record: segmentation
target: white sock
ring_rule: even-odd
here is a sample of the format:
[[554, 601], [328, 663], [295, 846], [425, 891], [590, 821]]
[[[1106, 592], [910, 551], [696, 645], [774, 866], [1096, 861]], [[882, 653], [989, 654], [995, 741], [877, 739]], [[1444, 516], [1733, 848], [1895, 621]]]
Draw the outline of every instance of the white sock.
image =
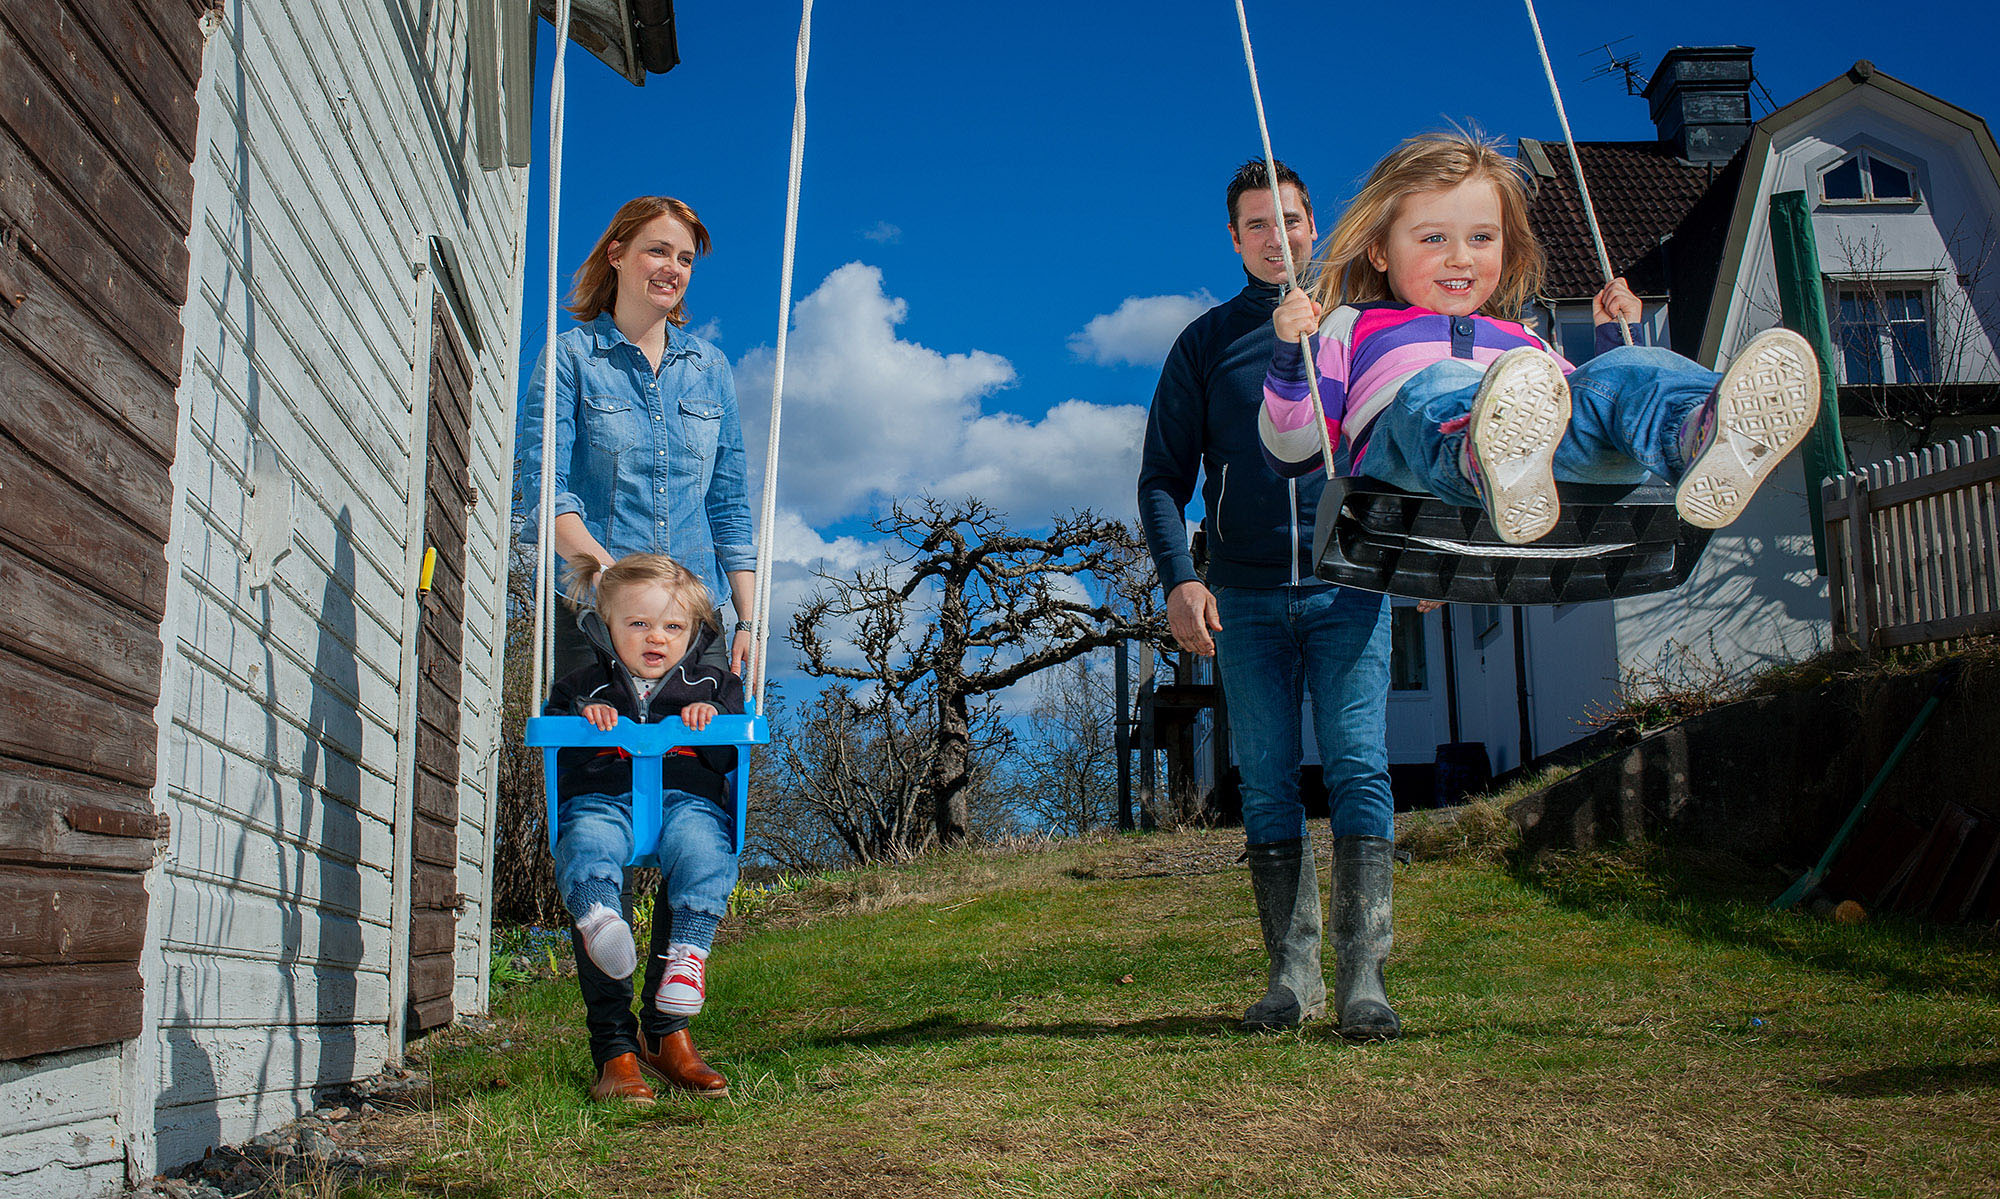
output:
[[629, 978], [636, 966], [636, 953], [631, 930], [619, 911], [599, 902], [593, 905], [575, 924], [582, 937], [586, 954], [594, 965], [613, 980]]

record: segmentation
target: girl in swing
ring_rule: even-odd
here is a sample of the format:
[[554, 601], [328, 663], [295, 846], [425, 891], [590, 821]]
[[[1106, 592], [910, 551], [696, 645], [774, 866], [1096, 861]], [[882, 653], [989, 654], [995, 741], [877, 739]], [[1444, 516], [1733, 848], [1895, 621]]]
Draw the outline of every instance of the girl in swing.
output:
[[[555, 681], [543, 714], [580, 716], [608, 732], [622, 719], [649, 724], [678, 715], [690, 729], [703, 730], [717, 714], [744, 712], [742, 681], [725, 666], [705, 659], [721, 628], [709, 590], [694, 574], [666, 555], [636, 552], [606, 567], [586, 552], [566, 559], [565, 585], [570, 595], [591, 597], [579, 626], [596, 660]], [[705, 998], [705, 967], [716, 928], [738, 877], [725, 779], [738, 762], [732, 746], [703, 746], [669, 753], [662, 763], [660, 878], [638, 1046], [599, 1068], [615, 1083], [621, 1072], [645, 1072], [664, 1084], [702, 1095], [726, 1094], [726, 1083], [691, 1056], [691, 1046], [674, 1056], [688, 1019], [701, 1011]], [[623, 999], [591, 1013], [593, 1040], [632, 1036], [629, 979], [637, 966], [634, 937], [621, 909], [621, 876], [634, 848], [632, 763], [622, 750], [573, 747], [559, 750], [555, 865], [559, 893], [574, 920], [578, 947]], [[634, 1100], [648, 1097], [608, 1089], [601, 1097]]]
[[1738, 518], [1759, 485], [1810, 430], [1818, 410], [1818, 367], [1807, 341], [1787, 329], [1771, 329], [1754, 336], [1721, 375], [1662, 348], [1622, 345], [1614, 320], [1637, 321], [1642, 305], [1621, 278], [1608, 283], [1592, 303], [1600, 354], [1574, 367], [1516, 319], [1541, 284], [1546, 259], [1528, 223], [1528, 196], [1520, 168], [1484, 138], [1453, 132], [1411, 137], [1379, 163], [1330, 235], [1314, 295], [1295, 289], [1273, 313], [1277, 339], [1260, 414], [1260, 434], [1271, 465], [1282, 475], [1303, 475], [1320, 466], [1322, 447], [1313, 419], [1301, 338], [1317, 329], [1314, 359], [1331, 440], [1349, 445], [1353, 473], [1483, 510], [1503, 542], [1525, 544], [1546, 535], [1560, 515], [1554, 482], [1636, 483], [1652, 472], [1675, 485], [1677, 510], [1689, 524], [1716, 529]]

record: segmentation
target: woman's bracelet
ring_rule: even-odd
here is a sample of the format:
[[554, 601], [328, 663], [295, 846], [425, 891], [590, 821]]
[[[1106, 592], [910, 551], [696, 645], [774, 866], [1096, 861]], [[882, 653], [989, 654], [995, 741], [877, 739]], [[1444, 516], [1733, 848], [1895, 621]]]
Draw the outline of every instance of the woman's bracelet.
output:
[[739, 634], [743, 633], [756, 634], [759, 630], [758, 622], [753, 619], [738, 620], [734, 631]]

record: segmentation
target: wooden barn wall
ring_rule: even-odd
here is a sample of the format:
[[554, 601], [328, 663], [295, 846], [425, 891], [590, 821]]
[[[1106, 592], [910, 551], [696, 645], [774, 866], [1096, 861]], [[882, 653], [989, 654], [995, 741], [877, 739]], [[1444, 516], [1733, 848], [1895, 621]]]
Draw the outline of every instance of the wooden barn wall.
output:
[[[518, 289], [506, 283], [518, 259], [525, 184], [522, 171], [479, 172], [472, 142], [464, 6], [455, 0], [392, 0], [362, 5], [224, 0], [202, 72], [189, 297], [170, 602], [162, 804], [173, 820], [151, 927], [159, 980], [145, 1084], [155, 1088], [152, 1159], [164, 1168], [271, 1127], [313, 1106], [315, 1089], [377, 1071], [392, 1052], [392, 975], [400, 696], [414, 680], [415, 575], [429, 405], [428, 360], [435, 274], [429, 238], [448, 238], [470, 284], [463, 290], [484, 348], [470, 362], [473, 509], [467, 523], [459, 829], [462, 957], [477, 980], [498, 661], [494, 636], [501, 572]], [[273, 519], [290, 528], [269, 586], [251, 589], [246, 529]], [[251, 487], [258, 443], [270, 448], [293, 489]]]
[[0, 0], [0, 594], [0, 946], [0, 1195], [102, 1191], [125, 1174], [120, 1119], [123, 1042], [142, 1034], [146, 881], [161, 829], [154, 802], [173, 456], [182, 341], [178, 312], [186, 296], [200, 33], [189, 1]]

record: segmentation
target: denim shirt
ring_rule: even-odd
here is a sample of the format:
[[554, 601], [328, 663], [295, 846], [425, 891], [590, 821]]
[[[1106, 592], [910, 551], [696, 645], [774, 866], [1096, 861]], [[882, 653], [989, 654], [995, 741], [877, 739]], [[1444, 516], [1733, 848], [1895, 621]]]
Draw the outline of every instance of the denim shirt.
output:
[[[553, 514], [578, 513], [592, 536], [613, 553], [655, 552], [670, 555], [706, 581], [720, 606], [730, 596], [725, 572], [754, 569], [753, 528], [748, 507], [745, 451], [731, 368], [723, 355], [703, 339], [670, 325], [657, 377], [640, 349], [620, 332], [608, 312], [557, 337]], [[524, 542], [537, 540], [545, 363], [540, 359], [525, 384], [518, 415], [515, 514], [525, 520]]]

